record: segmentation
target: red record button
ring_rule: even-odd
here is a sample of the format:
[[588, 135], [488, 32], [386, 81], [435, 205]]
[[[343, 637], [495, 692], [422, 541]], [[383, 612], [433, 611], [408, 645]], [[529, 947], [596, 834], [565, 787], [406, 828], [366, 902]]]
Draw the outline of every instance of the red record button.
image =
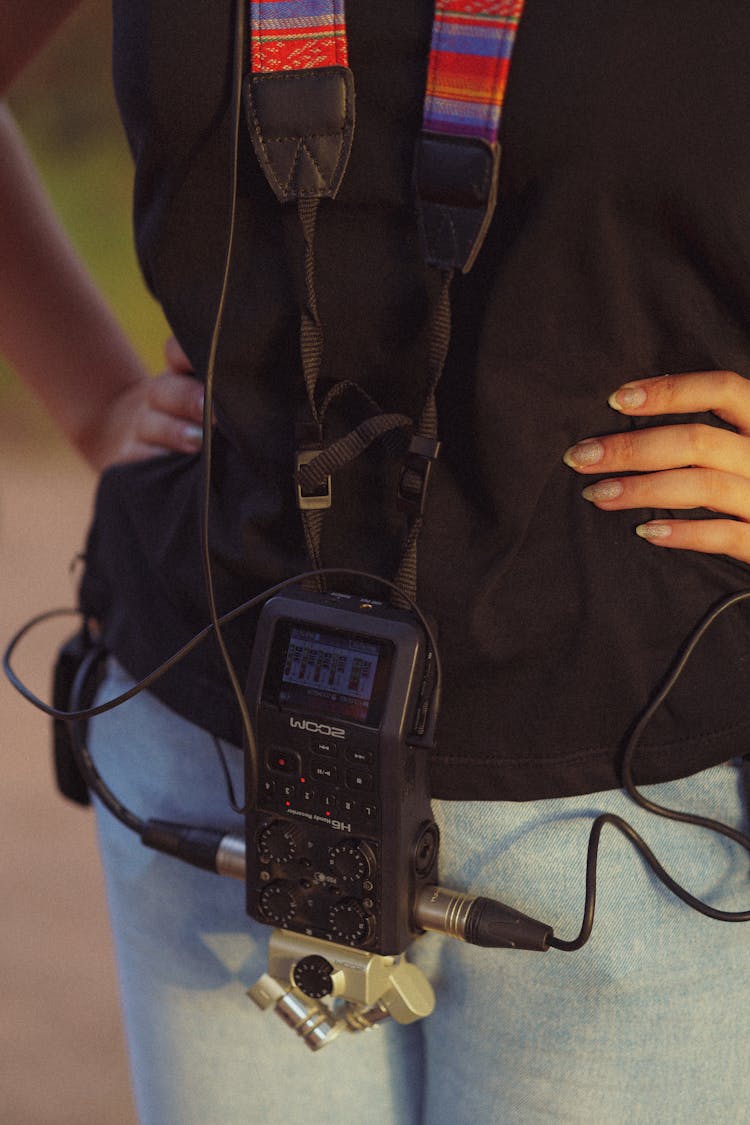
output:
[[284, 773], [293, 774], [299, 774], [301, 767], [300, 758], [298, 754], [287, 749], [272, 747], [267, 754], [267, 761], [268, 765], [272, 770]]

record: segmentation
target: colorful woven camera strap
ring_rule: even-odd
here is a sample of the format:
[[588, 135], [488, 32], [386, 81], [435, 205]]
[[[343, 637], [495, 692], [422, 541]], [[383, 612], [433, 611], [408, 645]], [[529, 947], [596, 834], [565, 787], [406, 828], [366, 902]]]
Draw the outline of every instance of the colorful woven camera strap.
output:
[[[429, 131], [484, 139], [489, 143], [496, 143], [514, 43], [525, 0], [436, 0], [424, 108], [423, 128]], [[252, 72], [257, 73], [299, 70], [348, 65], [344, 0], [250, 0]]]
[[253, 73], [273, 72], [348, 65], [344, 0], [250, 0], [251, 55]]
[[[437, 205], [450, 194], [444, 177], [449, 174], [453, 183], [460, 172], [473, 184], [481, 173], [488, 188], [486, 201], [473, 196], [468, 205], [475, 221], [480, 209], [490, 212], [478, 222], [462, 222], [455, 247], [442, 245], [436, 228], [452, 221], [457, 215], [433, 208], [419, 218], [428, 261], [446, 268], [469, 269], [475, 259], [494, 208], [498, 134], [514, 45], [525, 0], [435, 0], [432, 34], [423, 112], [422, 139], [439, 136], [460, 144], [452, 149], [449, 143], [431, 152], [421, 144], [418, 149], [416, 185], [418, 197]], [[344, 0], [250, 0], [250, 45], [252, 72], [256, 76], [347, 68], [347, 44]], [[492, 152], [491, 168], [480, 168], [484, 162], [475, 155], [473, 161], [460, 142], [483, 141]], [[336, 194], [347, 158], [329, 176], [323, 175], [318, 186], [320, 196]], [[274, 190], [283, 198], [294, 180], [275, 179]], [[309, 182], [302, 186], [306, 194], [312, 194], [316, 185]], [[442, 174], [434, 165], [436, 160], [443, 165]], [[310, 159], [314, 164], [318, 153], [310, 152]], [[351, 129], [344, 143], [351, 144]], [[453, 166], [457, 163], [466, 165], [462, 170]]]
[[466, 137], [479, 137], [491, 144], [496, 144], [514, 44], [525, 0], [436, 0], [422, 127], [427, 131]]

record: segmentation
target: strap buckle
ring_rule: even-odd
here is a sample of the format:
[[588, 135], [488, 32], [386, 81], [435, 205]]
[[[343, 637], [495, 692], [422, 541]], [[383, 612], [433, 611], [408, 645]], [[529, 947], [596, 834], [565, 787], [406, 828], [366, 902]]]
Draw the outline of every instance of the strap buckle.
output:
[[441, 443], [438, 439], [415, 434], [411, 439], [404, 461], [398, 488], [398, 508], [414, 516], [423, 516], [429, 480], [432, 468], [440, 453]]
[[332, 479], [329, 473], [321, 483], [308, 489], [304, 488], [299, 478], [300, 469], [316, 459], [324, 449], [322, 445], [317, 448], [306, 449], [297, 451], [295, 461], [295, 472], [297, 503], [300, 511], [323, 510], [330, 508], [332, 504]]
[[297, 448], [295, 456], [295, 477], [297, 504], [300, 511], [326, 510], [332, 506], [332, 481], [330, 473], [318, 482], [305, 486], [301, 478], [301, 470], [316, 459], [324, 450], [322, 426], [314, 422], [305, 420], [298, 423], [296, 428]]

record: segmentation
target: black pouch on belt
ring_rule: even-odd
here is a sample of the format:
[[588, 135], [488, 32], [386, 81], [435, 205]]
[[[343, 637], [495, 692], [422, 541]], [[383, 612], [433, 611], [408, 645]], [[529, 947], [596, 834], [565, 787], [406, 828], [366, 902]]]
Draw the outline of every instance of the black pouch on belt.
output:
[[[88, 788], [78, 767], [73, 749], [69, 724], [64, 720], [52, 719], [53, 760], [57, 787], [61, 794], [79, 805], [86, 806], [91, 803]], [[71, 695], [76, 676], [83, 661], [94, 645], [88, 629], [84, 627], [64, 644], [58, 654], [53, 673], [53, 707], [62, 711], [72, 710]], [[76, 699], [76, 709], [84, 709], [92, 704], [100, 677], [92, 675], [87, 679], [82, 698]]]

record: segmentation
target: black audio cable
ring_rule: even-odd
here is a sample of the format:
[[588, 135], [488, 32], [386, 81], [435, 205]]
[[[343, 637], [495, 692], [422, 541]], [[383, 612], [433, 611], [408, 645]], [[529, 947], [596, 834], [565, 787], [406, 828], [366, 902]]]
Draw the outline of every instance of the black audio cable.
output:
[[[101, 713], [99, 708], [77, 708], [77, 702], [85, 697], [88, 685], [105, 653], [101, 648], [92, 647], [81, 663], [73, 683], [71, 699], [75, 709], [67, 713], [73, 750], [77, 765], [89, 788], [111, 814], [140, 837], [144, 845], [202, 869], [238, 879], [245, 878], [245, 843], [244, 838], [224, 829], [140, 818], [117, 798], [101, 776], [83, 738], [81, 717]], [[417, 929], [435, 931], [479, 946], [543, 950], [549, 948], [552, 932], [550, 927], [489, 898], [464, 894], [436, 886], [428, 886], [420, 891], [415, 904], [414, 921]], [[434, 636], [430, 633], [429, 639], [434, 648], [437, 687], [441, 676], [439, 656]]]
[[[626, 743], [620, 768], [623, 787], [638, 806], [656, 815], [713, 831], [730, 839], [750, 852], [750, 837], [736, 829], [712, 819], [668, 808], [651, 801], [638, 791], [633, 779], [633, 764], [635, 753], [647, 726], [682, 674], [693, 652], [707, 631], [724, 612], [750, 598], [749, 588], [725, 596], [709, 610], [690, 635], [685, 645], [670, 668], [662, 684], [636, 723]], [[596, 872], [599, 843], [603, 828], [609, 824], [625, 835], [641, 854], [659, 880], [677, 897], [693, 909], [711, 919], [728, 922], [750, 921], [750, 910], [733, 912], [717, 909], [694, 896], [669, 875], [643, 839], [629, 823], [614, 814], [603, 814], [595, 818], [590, 833], [587, 854], [584, 915], [580, 931], [575, 939], [568, 941], [552, 937], [549, 944], [566, 952], [577, 950], [588, 940], [593, 926], [596, 896]]]
[[[73, 750], [78, 767], [91, 791], [120, 822], [140, 836], [144, 845], [202, 869], [242, 880], [245, 876], [245, 843], [244, 838], [224, 829], [169, 822], [157, 819], [143, 820], [122, 804], [101, 776], [83, 738], [80, 721], [69, 720]], [[431, 930], [480, 946], [545, 950], [550, 944], [551, 928], [488, 898], [463, 894], [434, 885], [422, 889], [415, 904], [415, 924], [418, 929]], [[82, 661], [73, 685], [72, 702], [80, 699], [102, 656], [101, 650], [93, 648]]]
[[[624, 834], [642, 855], [660, 881], [689, 907], [712, 919], [733, 922], [750, 921], [750, 911], [722, 911], [696, 898], [668, 874], [641, 836], [625, 820], [612, 814], [601, 814], [592, 823], [587, 852], [584, 913], [579, 935], [570, 941], [556, 937], [551, 927], [495, 900], [434, 887], [424, 888], [415, 902], [415, 921], [418, 928], [434, 930], [479, 946], [574, 951], [588, 942], [594, 923], [598, 850], [603, 827], [610, 825]], [[69, 722], [78, 765], [91, 789], [114, 815], [138, 834], [146, 845], [207, 870], [244, 879], [245, 847], [243, 839], [224, 830], [152, 820], [145, 822], [120, 803], [97, 772], [77, 724], [114, 708], [149, 687], [213, 632], [209, 625], [171, 658], [125, 693], [98, 706], [63, 711], [46, 704], [25, 686], [12, 669], [11, 659], [19, 643], [38, 622], [70, 611], [53, 611], [37, 616], [18, 630], [4, 652], [3, 667], [11, 683], [28, 701], [53, 718]], [[638, 720], [626, 744], [621, 770], [624, 788], [635, 802], [653, 814], [718, 832], [750, 851], [750, 836], [717, 821], [661, 806], [640, 794], [633, 781], [633, 758], [646, 727], [681, 675], [693, 651], [712, 624], [729, 608], [750, 598], [750, 589], [728, 595], [709, 611], [696, 628], [663, 683]], [[327, 568], [283, 581], [223, 616], [219, 622], [225, 625], [287, 587], [319, 573], [329, 576], [348, 576], [393, 587], [386, 579], [363, 572]], [[433, 702], [437, 706], [442, 680], [441, 662], [434, 633], [419, 607], [410, 602], [424, 629], [433, 653], [435, 670]], [[73, 698], [79, 699], [101, 653], [93, 649], [78, 671]]]
[[[149, 689], [214, 633], [214, 624], [208, 624], [158, 667], [123, 693], [95, 706], [62, 710], [51, 705], [34, 693], [15, 672], [12, 662], [18, 648], [27, 635], [41, 624], [62, 616], [72, 616], [81, 619], [81, 611], [70, 608], [48, 610], [28, 620], [14, 633], [3, 652], [2, 663], [3, 672], [11, 685], [24, 699], [49, 717], [62, 721], [86, 721], [111, 710]], [[430, 709], [438, 710], [442, 689], [442, 665], [435, 632], [429, 620], [414, 600], [408, 597], [392, 582], [378, 575], [349, 568], [326, 567], [301, 573], [281, 581], [242, 603], [220, 617], [217, 622], [223, 627], [262, 605], [265, 601], [289, 588], [319, 577], [330, 578], [347, 578], [384, 587], [403, 596], [424, 629], [434, 670]]]

